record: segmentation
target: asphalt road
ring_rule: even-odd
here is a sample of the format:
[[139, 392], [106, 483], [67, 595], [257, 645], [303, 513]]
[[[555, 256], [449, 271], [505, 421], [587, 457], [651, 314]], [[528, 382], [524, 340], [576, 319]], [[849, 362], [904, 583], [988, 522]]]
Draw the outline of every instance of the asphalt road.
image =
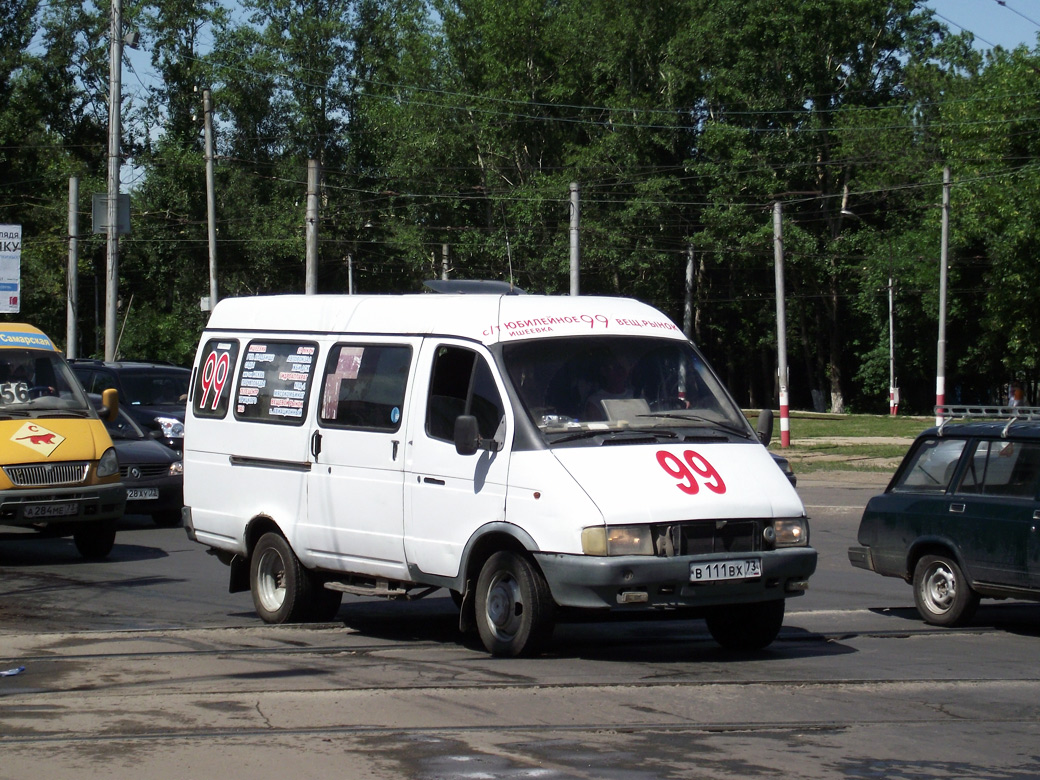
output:
[[109, 560], [85, 564], [67, 540], [0, 541], [0, 670], [25, 666], [23, 674], [0, 678], [0, 778], [179, 778], [587, 778], [629, 780], [652, 778], [1040, 778], [1040, 673], [1040, 605], [984, 602], [972, 626], [952, 631], [927, 627], [915, 614], [909, 585], [850, 567], [845, 556], [866, 499], [883, 486], [828, 476], [799, 481], [821, 562], [807, 595], [790, 601], [782, 635], [766, 652], [734, 655], [715, 646], [701, 621], [560, 625], [547, 653], [534, 659], [490, 659], [474, 636], [459, 636], [453, 603], [439, 594], [418, 602], [396, 603], [348, 598], [334, 623], [297, 627], [266, 627], [254, 616], [249, 595], [226, 593], [227, 570], [176, 529], [158, 529], [130, 517]]

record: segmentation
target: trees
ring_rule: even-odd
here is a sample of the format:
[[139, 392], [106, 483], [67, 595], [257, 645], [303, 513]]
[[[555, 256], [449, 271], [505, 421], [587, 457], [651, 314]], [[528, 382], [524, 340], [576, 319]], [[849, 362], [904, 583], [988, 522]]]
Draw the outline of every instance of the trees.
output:
[[[453, 276], [511, 278], [533, 292], [568, 290], [568, 184], [579, 182], [582, 195], [582, 293], [633, 294], [682, 319], [685, 260], [696, 259], [694, 334], [742, 402], [765, 405], [775, 398], [771, 206], [783, 202], [792, 398], [796, 405], [883, 411], [887, 382], [887, 289], [890, 270], [896, 281], [898, 364], [905, 395], [918, 410], [931, 406], [941, 169], [954, 168], [949, 385], [978, 401], [1011, 374], [1026, 380], [1039, 359], [1029, 274], [1036, 216], [1035, 52], [995, 52], [985, 61], [913, 0], [663, 0], [649, 5], [635, 0], [252, 0], [235, 8], [209, 0], [133, 5], [152, 63], [147, 98], [128, 100], [126, 147], [135, 167], [133, 234], [123, 242], [123, 354], [186, 362], [205, 315], [197, 307], [208, 286], [200, 92], [212, 87], [217, 133], [218, 251], [221, 295], [303, 290], [306, 160], [322, 162], [319, 290], [344, 291], [349, 257], [359, 291], [418, 290], [422, 279], [439, 273], [444, 246]], [[17, 1], [3, 31], [12, 42], [0, 60], [0, 129], [10, 152], [0, 156], [6, 220], [25, 224], [30, 308], [38, 322], [60, 322], [66, 179], [72, 171], [95, 178], [88, 188], [103, 191], [107, 52], [104, 9], [79, 0]], [[99, 242], [87, 242], [83, 272], [101, 259]], [[41, 46], [27, 48], [38, 20]]]

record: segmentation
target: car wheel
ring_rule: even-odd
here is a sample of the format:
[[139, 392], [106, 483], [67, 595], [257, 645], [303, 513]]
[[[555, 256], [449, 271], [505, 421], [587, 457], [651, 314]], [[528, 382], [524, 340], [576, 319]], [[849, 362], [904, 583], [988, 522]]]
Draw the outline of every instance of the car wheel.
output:
[[250, 587], [256, 611], [265, 622], [273, 624], [300, 622], [307, 620], [313, 607], [312, 581], [286, 540], [280, 534], [271, 532], [263, 535], [255, 546], [250, 561]]
[[116, 531], [115, 522], [100, 522], [82, 526], [76, 529], [73, 534], [73, 539], [76, 549], [86, 560], [100, 560], [106, 558], [113, 549]]
[[486, 650], [494, 656], [511, 657], [535, 653], [550, 638], [554, 625], [554, 607], [550, 591], [541, 573], [528, 558], [511, 552], [501, 551], [491, 556], [482, 567], [477, 581], [475, 616], [479, 634]]
[[715, 641], [725, 649], [736, 651], [752, 651], [764, 649], [775, 640], [782, 626], [785, 613], [785, 599], [777, 599], [770, 601], [746, 604], [725, 605], [711, 608], [705, 617], [708, 629]]
[[930, 624], [944, 626], [962, 625], [972, 619], [979, 602], [979, 596], [971, 588], [958, 564], [949, 558], [939, 555], [925, 555], [917, 562], [914, 574], [914, 596], [917, 609], [923, 619]]
[[322, 582], [316, 579], [312, 582], [313, 594], [311, 609], [311, 619], [318, 622], [326, 622], [333, 621], [337, 616], [341, 606], [343, 592], [325, 588]]

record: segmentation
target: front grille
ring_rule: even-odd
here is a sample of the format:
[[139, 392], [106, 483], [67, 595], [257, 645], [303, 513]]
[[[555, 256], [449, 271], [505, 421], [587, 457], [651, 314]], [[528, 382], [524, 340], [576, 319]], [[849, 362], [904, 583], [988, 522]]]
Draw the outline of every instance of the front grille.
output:
[[42, 487], [76, 485], [86, 483], [89, 471], [89, 462], [67, 462], [65, 463], [52, 463], [6, 466], [2, 469], [8, 478], [16, 487]]
[[685, 556], [724, 553], [738, 553], [758, 551], [762, 549], [762, 522], [757, 520], [731, 520], [725, 521], [706, 520], [693, 521], [671, 525], [654, 526], [654, 539], [656, 555], [669, 557], [679, 555]]
[[[132, 465], [120, 465], [120, 474], [124, 481], [128, 480], [133, 481], [136, 479], [146, 479], [167, 476], [169, 472], [169, 468], [168, 464], [136, 464]], [[137, 475], [133, 474], [136, 469]]]

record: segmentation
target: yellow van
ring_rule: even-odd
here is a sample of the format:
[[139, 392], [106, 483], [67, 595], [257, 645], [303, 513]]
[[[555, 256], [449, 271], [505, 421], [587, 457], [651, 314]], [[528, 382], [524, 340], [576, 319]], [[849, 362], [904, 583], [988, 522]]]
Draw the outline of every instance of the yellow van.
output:
[[[78, 551], [87, 559], [105, 558], [113, 547], [117, 520], [123, 514], [126, 498], [115, 450], [104, 425], [59, 350], [45, 334], [31, 325], [4, 323], [0, 325], [0, 525], [32, 529], [48, 536], [72, 536]], [[118, 410], [118, 395], [114, 389], [103, 393], [104, 413], [113, 419]]]

